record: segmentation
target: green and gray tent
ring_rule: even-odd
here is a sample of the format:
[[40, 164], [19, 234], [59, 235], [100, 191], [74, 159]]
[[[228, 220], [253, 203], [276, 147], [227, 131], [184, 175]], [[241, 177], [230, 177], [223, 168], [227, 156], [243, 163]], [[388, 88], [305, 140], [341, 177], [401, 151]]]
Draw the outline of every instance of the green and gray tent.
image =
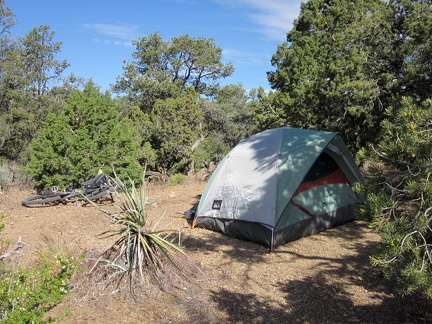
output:
[[220, 163], [209, 180], [203, 193], [197, 209], [194, 222], [195, 226], [222, 232], [230, 236], [259, 243], [273, 250], [278, 246], [292, 240], [311, 235], [354, 219], [354, 208], [361, 200], [352, 189], [354, 183], [364, 181], [360, 172], [342, 138], [336, 133], [286, 127], [282, 127], [261, 132], [241, 141]]

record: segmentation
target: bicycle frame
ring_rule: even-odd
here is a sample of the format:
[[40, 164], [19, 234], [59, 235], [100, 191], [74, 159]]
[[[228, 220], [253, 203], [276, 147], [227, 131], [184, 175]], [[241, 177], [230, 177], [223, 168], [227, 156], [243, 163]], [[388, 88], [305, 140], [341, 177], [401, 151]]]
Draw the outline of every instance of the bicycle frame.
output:
[[22, 200], [22, 205], [29, 207], [37, 205], [48, 206], [55, 205], [61, 203], [68, 204], [66, 203], [72, 202], [76, 203], [83, 200], [85, 204], [91, 201], [96, 201], [110, 194], [111, 201], [115, 201], [112, 194], [116, 191], [116, 183], [112, 184], [107, 175], [101, 174], [83, 183], [82, 188], [78, 190], [74, 189], [60, 191], [56, 186], [54, 186], [47, 190], [42, 191], [39, 195], [32, 196]]

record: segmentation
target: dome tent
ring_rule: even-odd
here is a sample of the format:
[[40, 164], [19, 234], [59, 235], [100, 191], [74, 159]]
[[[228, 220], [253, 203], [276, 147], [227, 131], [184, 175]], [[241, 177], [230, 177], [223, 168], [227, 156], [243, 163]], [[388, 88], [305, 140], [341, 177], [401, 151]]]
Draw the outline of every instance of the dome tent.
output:
[[311, 235], [354, 219], [354, 208], [361, 200], [352, 189], [354, 183], [364, 181], [360, 172], [342, 139], [337, 133], [285, 127], [263, 131], [243, 140], [226, 155], [211, 176], [201, 197], [194, 220], [194, 226], [222, 232], [230, 236], [259, 243], [273, 250], [281, 244], [306, 236]]

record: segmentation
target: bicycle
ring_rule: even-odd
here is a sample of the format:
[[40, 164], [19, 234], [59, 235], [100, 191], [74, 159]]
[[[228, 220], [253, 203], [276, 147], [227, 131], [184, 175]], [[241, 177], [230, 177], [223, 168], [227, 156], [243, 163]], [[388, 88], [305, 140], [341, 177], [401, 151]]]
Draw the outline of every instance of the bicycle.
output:
[[22, 205], [27, 206], [41, 205], [45, 206], [50, 205], [50, 206], [62, 203], [66, 204], [70, 202], [76, 203], [80, 201], [84, 201], [84, 203], [88, 203], [92, 201], [96, 201], [108, 195], [110, 195], [112, 201], [114, 201], [112, 193], [116, 192], [116, 184], [111, 182], [106, 174], [99, 174], [93, 178], [84, 182], [82, 185], [80, 190], [74, 189], [59, 190], [56, 186], [54, 186], [47, 190], [42, 191], [41, 193], [22, 200]]

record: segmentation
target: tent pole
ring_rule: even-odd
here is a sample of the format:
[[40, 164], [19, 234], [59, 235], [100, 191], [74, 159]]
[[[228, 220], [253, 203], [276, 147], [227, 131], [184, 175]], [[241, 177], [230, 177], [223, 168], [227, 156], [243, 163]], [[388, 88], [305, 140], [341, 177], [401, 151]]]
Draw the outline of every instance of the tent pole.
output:
[[271, 241], [270, 250], [269, 252], [271, 253], [274, 252], [274, 229], [272, 229]]

